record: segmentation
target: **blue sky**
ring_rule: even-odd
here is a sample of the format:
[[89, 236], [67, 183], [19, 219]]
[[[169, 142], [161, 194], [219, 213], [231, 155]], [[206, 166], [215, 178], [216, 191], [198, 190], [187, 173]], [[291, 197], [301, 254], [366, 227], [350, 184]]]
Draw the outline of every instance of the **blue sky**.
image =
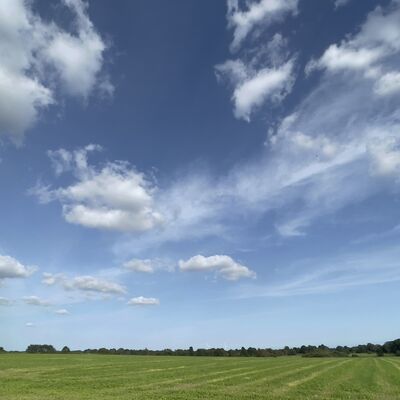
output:
[[399, 336], [400, 324], [396, 319], [400, 282], [400, 213], [398, 203], [400, 159], [400, 4], [399, 0], [336, 0], [178, 1], [142, 0], [111, 3], [62, 0], [58, 2], [11, 0], [0, 3], [0, 318], [0, 345], [10, 349], [23, 349], [32, 342], [83, 349], [91, 347], [164, 348], [225, 346], [279, 347], [322, 343], [329, 345], [382, 342]]

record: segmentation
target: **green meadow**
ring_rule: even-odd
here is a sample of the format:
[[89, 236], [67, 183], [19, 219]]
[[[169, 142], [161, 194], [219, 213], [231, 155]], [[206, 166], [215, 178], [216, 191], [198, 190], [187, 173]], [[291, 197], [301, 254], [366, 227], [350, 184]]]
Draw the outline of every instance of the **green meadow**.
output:
[[139, 399], [143, 400], [184, 399], [360, 399], [400, 399], [400, 357], [323, 358], [280, 357], [276, 358], [258, 358], [139, 356], [125, 356], [73, 354], [66, 355], [56, 354], [49, 355], [37, 354], [1, 354], [0, 359], [0, 400], [80, 400]]

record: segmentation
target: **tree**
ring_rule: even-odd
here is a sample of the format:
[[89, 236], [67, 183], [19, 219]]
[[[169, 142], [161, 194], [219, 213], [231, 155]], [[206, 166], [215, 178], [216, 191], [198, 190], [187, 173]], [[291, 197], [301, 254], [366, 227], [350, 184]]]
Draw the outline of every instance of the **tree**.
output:
[[242, 347], [240, 351], [240, 356], [245, 357], [247, 357], [248, 356], [246, 348]]
[[2, 347], [0, 347], [0, 353], [4, 353], [5, 351], [6, 350]]
[[190, 346], [188, 350], [189, 357], [190, 356], [194, 356], [194, 350], [192, 346]]
[[45, 345], [47, 344], [41, 345], [36, 345], [32, 344], [28, 346], [26, 350], [27, 353], [56, 353], [56, 349], [51, 345]]
[[70, 353], [70, 350], [68, 346], [64, 346], [61, 351], [63, 353]]
[[383, 357], [384, 355], [384, 351], [382, 347], [378, 348], [376, 353], [378, 357]]

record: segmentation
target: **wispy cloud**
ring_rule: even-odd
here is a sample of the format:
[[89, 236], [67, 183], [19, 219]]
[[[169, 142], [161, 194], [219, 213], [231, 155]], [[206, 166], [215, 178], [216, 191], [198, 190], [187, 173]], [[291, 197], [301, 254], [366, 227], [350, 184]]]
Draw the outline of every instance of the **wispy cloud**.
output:
[[344, 6], [348, 4], [352, 0], [335, 0], [334, 3], [334, 5], [336, 9]]
[[240, 297], [280, 297], [331, 293], [359, 286], [363, 286], [400, 281], [400, 247], [388, 247], [381, 249], [373, 249], [368, 251], [349, 253], [329, 259], [310, 259], [298, 262], [289, 269], [294, 272], [292, 277], [282, 282], [278, 281], [273, 284], [244, 286], [235, 292]]
[[51, 305], [51, 302], [47, 300], [41, 299], [40, 297], [36, 296], [25, 296], [24, 298], [23, 296], [23, 301], [28, 305], [39, 306], [43, 307], [47, 307]]
[[55, 311], [55, 314], [62, 316], [66, 316], [71, 314], [70, 313], [67, 309], [59, 309]]
[[262, 26], [264, 29], [272, 23], [280, 20], [288, 14], [295, 14], [297, 11], [298, 0], [262, 0], [250, 1], [246, 3], [247, 8], [243, 10], [240, 6], [238, 0], [228, 0], [227, 4], [228, 8], [227, 18], [228, 20], [228, 27], [233, 29], [233, 40], [231, 46], [231, 50], [234, 51], [238, 49], [242, 43], [255, 27]]
[[0, 297], [0, 306], [8, 306], [12, 304], [11, 300], [8, 299], [3, 297]]

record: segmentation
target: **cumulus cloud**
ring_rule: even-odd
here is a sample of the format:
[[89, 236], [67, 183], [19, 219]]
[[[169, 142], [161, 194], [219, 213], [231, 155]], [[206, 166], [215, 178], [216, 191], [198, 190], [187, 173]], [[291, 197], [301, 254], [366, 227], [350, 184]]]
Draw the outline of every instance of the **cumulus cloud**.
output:
[[66, 309], [59, 309], [55, 311], [55, 314], [62, 316], [65, 316], [70, 314], [70, 312]]
[[37, 118], [39, 110], [53, 103], [51, 91], [42, 85], [37, 80], [33, 80], [26, 77], [10, 73], [2, 69], [0, 64], [0, 134], [8, 135], [17, 143], [21, 142], [23, 134], [35, 121]]
[[76, 36], [64, 31], [58, 30], [49, 44], [43, 51], [44, 56], [47, 62], [52, 64], [57, 72], [65, 89], [72, 95], [87, 97], [95, 86], [98, 79], [98, 75], [101, 70], [103, 62], [103, 54], [107, 46], [95, 29], [87, 14], [87, 3], [80, 0], [64, 0], [65, 5], [75, 14], [75, 24], [77, 28]]
[[71, 152], [63, 149], [49, 152], [50, 157], [57, 173], [71, 171], [77, 181], [69, 186], [53, 189], [39, 185], [30, 192], [38, 196], [39, 200], [44, 203], [57, 200], [62, 204], [64, 218], [68, 222], [91, 228], [131, 232], [143, 232], [161, 225], [163, 221], [162, 215], [153, 208], [153, 197], [156, 191], [156, 186], [149, 177], [133, 168], [126, 162], [107, 162], [102, 168], [97, 168], [88, 164], [87, 156], [89, 152], [100, 150], [100, 146], [90, 145], [82, 149]]
[[40, 298], [37, 296], [25, 296], [24, 298], [23, 296], [23, 300], [26, 304], [31, 305], [38, 306], [42, 306], [46, 307], [51, 305], [51, 302], [47, 300], [44, 300]]
[[20, 143], [26, 130], [35, 123], [41, 111], [56, 103], [58, 96], [64, 93], [87, 98], [95, 87], [104, 87], [104, 79], [100, 76], [104, 62], [103, 58], [106, 45], [90, 21], [87, 11], [87, 3], [80, 0], [62, 0], [62, 4], [69, 12], [73, 21], [74, 31], [65, 30], [53, 21], [45, 22], [33, 9], [32, 2], [21, 0], [5, 0], [0, 3], [0, 52], [2, 56], [0, 62], [0, 135], [8, 135], [15, 143]]
[[278, 20], [282, 19], [282, 17], [290, 13], [295, 14], [297, 11], [298, 0], [263, 0], [247, 2], [246, 5], [247, 10], [242, 10], [238, 0], [228, 0], [227, 4], [228, 8], [227, 19], [228, 17], [228, 27], [233, 29], [233, 40], [230, 48], [234, 51], [238, 49], [242, 43], [254, 28], [262, 24], [265, 27]]
[[30, 276], [38, 268], [30, 266], [25, 266], [13, 257], [0, 255], [0, 283], [2, 279], [22, 278], [26, 278]]
[[160, 303], [159, 299], [150, 297], [150, 298], [149, 298], [141, 296], [130, 299], [127, 303], [127, 305], [140, 306], [144, 306], [159, 305]]
[[122, 295], [126, 293], [126, 289], [118, 283], [101, 278], [93, 276], [88, 275], [82, 276], [78, 276], [71, 278], [66, 277], [62, 274], [55, 274], [45, 273], [42, 282], [49, 286], [56, 285], [60, 285], [66, 290], [77, 290], [83, 292], [88, 292], [106, 295]]
[[247, 267], [238, 263], [230, 257], [225, 255], [216, 255], [207, 257], [200, 255], [196, 255], [187, 260], [179, 260], [179, 266], [182, 271], [215, 271], [218, 275], [227, 280], [234, 281], [243, 278], [255, 278], [256, 276], [255, 272], [251, 270]]

